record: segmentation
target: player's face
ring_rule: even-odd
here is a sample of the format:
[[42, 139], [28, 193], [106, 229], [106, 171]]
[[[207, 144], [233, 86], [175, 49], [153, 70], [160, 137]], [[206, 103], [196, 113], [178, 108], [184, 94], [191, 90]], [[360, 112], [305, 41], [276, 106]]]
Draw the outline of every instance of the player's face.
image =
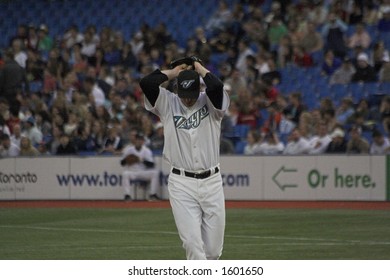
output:
[[181, 98], [182, 103], [187, 107], [191, 107], [196, 103], [197, 99], [189, 98]]

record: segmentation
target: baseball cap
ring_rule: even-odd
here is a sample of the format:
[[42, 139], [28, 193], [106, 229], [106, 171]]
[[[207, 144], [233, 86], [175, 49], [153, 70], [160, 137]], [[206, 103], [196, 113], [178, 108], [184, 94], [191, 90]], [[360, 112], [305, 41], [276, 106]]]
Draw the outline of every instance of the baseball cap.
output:
[[196, 99], [199, 97], [200, 91], [200, 80], [199, 75], [196, 71], [192, 70], [184, 70], [179, 73], [178, 78], [178, 96], [181, 98], [189, 98]]
[[35, 124], [35, 120], [34, 117], [30, 116], [26, 119], [26, 123], [27, 122], [33, 125]]
[[364, 53], [360, 53], [357, 58], [357, 60], [359, 60], [364, 61], [368, 63], [368, 55]]

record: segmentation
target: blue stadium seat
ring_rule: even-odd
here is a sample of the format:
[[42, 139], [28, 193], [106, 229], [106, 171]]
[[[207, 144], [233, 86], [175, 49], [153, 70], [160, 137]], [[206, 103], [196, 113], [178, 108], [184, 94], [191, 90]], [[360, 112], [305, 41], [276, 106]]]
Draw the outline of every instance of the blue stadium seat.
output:
[[244, 152], [245, 146], [247, 145], [247, 141], [243, 141], [245, 140], [241, 141], [240, 141], [235, 144], [235, 153], [238, 154], [243, 154]]
[[348, 88], [348, 86], [347, 85], [339, 84], [334, 84], [330, 86], [330, 93], [333, 100], [340, 100], [345, 97], [349, 95]]
[[379, 90], [380, 84], [376, 82], [371, 82], [369, 83], [365, 83], [364, 86], [364, 90], [367, 96], [373, 94], [378, 94], [379, 92]]
[[234, 126], [234, 134], [235, 136], [240, 138], [241, 139], [246, 139], [248, 133], [250, 129], [250, 126], [248, 125], [239, 124]]
[[348, 90], [350, 95], [355, 103], [357, 103], [362, 99], [366, 98], [366, 94], [364, 84], [362, 83], [352, 83], [348, 85]]
[[379, 86], [379, 93], [381, 94], [390, 95], [390, 82], [383, 82], [385, 83], [381, 83]]

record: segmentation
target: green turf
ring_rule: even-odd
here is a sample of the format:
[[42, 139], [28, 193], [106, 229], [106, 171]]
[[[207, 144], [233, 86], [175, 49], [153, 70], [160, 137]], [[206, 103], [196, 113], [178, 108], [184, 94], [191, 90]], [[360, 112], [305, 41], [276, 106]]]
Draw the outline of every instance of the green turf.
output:
[[[2, 208], [0, 212], [0, 259], [44, 259], [75, 259], [111, 259], [115, 260], [126, 259], [184, 259], [185, 255], [175, 227], [170, 209], [15, 209]], [[355, 210], [263, 209], [228, 209], [224, 252], [221, 259], [266, 259], [273, 260], [296, 259], [390, 259], [390, 211]]]

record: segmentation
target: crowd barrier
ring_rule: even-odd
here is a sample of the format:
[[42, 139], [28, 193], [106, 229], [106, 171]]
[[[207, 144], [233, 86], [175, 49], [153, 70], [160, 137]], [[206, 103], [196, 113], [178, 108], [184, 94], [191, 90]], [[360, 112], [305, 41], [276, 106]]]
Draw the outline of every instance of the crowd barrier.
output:
[[[304, 156], [235, 156], [221, 156], [221, 173], [223, 180], [226, 200], [306, 200], [313, 201], [326, 200], [359, 201], [390, 201], [390, 157], [385, 155], [376, 156], [366, 155], [332, 155]], [[93, 157], [66, 157], [10, 158], [0, 159], [0, 200], [123, 200], [122, 173], [122, 168], [119, 163], [120, 158], [115, 156]], [[164, 199], [168, 199], [167, 180], [170, 171], [168, 166], [159, 155], [156, 159], [158, 167], [161, 171], [160, 181], [161, 185], [161, 195]]]

